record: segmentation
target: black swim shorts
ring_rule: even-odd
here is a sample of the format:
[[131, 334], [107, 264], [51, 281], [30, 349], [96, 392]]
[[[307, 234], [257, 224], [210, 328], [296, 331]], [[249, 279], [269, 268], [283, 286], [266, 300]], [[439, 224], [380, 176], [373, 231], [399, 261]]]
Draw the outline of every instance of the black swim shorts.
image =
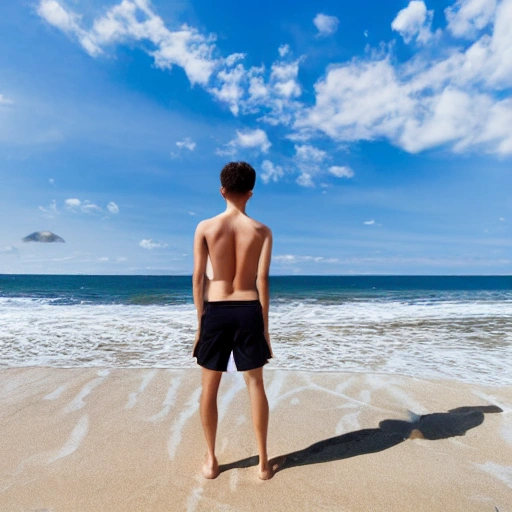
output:
[[238, 371], [246, 371], [261, 367], [272, 357], [264, 333], [264, 324], [261, 303], [257, 300], [243, 301], [223, 301], [207, 302], [201, 319], [200, 336], [193, 354], [199, 365], [208, 369], [218, 371], [226, 371], [231, 351]]

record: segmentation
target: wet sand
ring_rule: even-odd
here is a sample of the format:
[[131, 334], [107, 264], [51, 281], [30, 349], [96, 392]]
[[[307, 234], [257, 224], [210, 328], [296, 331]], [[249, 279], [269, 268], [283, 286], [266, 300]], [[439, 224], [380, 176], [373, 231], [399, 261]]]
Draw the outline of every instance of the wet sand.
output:
[[205, 481], [200, 474], [205, 451], [198, 410], [200, 370], [23, 368], [0, 370], [0, 511], [9, 512], [249, 511], [253, 510], [292, 511], [474, 511], [507, 512], [512, 510], [512, 387], [488, 387], [457, 382], [372, 374], [318, 373], [294, 371], [265, 370], [270, 409], [269, 452], [278, 471], [269, 482], [258, 481], [249, 403], [242, 375], [225, 374], [219, 396], [218, 456], [222, 472], [216, 480]]

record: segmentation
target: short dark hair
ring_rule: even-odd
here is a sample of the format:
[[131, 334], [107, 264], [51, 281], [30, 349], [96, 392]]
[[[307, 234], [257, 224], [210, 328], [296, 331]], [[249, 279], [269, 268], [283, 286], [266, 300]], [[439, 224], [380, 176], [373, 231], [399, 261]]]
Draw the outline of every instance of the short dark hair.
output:
[[256, 177], [256, 173], [253, 167], [245, 162], [242, 161], [238, 162], [230, 162], [224, 166], [220, 174], [220, 179], [222, 187], [228, 192], [231, 193], [243, 194], [254, 189]]

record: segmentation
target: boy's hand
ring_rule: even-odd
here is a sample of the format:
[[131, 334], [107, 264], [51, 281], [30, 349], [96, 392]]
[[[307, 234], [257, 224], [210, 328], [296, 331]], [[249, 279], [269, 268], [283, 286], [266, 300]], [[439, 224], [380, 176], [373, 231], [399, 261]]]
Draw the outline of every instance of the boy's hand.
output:
[[200, 335], [200, 327], [198, 327], [196, 333], [193, 346], [192, 352], [191, 356], [194, 357], [194, 354], [195, 348], [198, 342]]
[[266, 340], [271, 354], [271, 358], [273, 358], [275, 357], [273, 353], [272, 346], [271, 348], [270, 336], [268, 331], [267, 330], [264, 334]]

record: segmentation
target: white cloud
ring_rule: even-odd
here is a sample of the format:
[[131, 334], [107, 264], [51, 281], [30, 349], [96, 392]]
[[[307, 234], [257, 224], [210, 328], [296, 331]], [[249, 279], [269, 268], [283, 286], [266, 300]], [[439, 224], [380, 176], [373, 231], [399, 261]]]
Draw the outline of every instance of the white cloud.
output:
[[505, 218], [504, 217], [500, 217], [499, 220], [499, 221], [504, 222], [505, 220]]
[[7, 98], [2, 94], [0, 94], [0, 105], [9, 105], [13, 104], [13, 101]]
[[270, 80], [273, 81], [273, 88], [279, 95], [287, 98], [300, 96], [301, 92], [301, 88], [297, 80], [299, 60], [289, 63], [276, 63], [272, 65]]
[[319, 256], [301, 255], [296, 255], [288, 254], [284, 255], [275, 255], [272, 260], [284, 264], [294, 264], [303, 262], [324, 263], [331, 264], [340, 262], [339, 258], [335, 258]]
[[38, 14], [49, 23], [64, 32], [76, 37], [82, 46], [91, 56], [98, 56], [102, 51], [95, 41], [93, 36], [79, 26], [80, 19], [79, 15], [66, 11], [56, 0], [41, 0], [38, 9]]
[[39, 210], [43, 213], [46, 218], [53, 218], [60, 213], [57, 207], [56, 200], [52, 200], [52, 201], [48, 207], [45, 207], [39, 206]]
[[488, 42], [487, 52], [488, 56], [491, 60], [489, 68], [482, 70], [482, 75], [490, 70], [491, 74], [489, 82], [501, 89], [512, 88], [512, 30], [509, 29], [512, 25], [512, 0], [503, 0], [499, 5], [496, 11], [493, 28], [493, 33], [490, 39], [484, 36], [478, 41], [482, 42], [482, 46], [486, 47], [484, 42]]
[[107, 262], [111, 259], [108, 257], [100, 257], [96, 259], [98, 260], [96, 261], [103, 262]]
[[295, 78], [297, 76], [298, 68], [298, 62], [285, 63], [276, 63], [272, 65], [272, 69], [271, 78], [275, 78], [280, 81], [285, 81], [291, 78]]
[[299, 84], [294, 80], [289, 80], [285, 82], [279, 82], [275, 84], [275, 88], [279, 95], [286, 97], [299, 96], [301, 93], [301, 89]]
[[158, 50], [150, 54], [154, 57], [156, 65], [164, 69], [171, 69], [172, 65], [177, 65], [183, 68], [188, 78], [192, 84], [198, 83], [203, 85], [207, 83], [214, 69], [216, 62], [212, 57], [214, 47], [212, 44], [213, 38], [206, 37], [199, 33], [195, 28], [183, 25], [179, 31], [170, 31], [164, 27], [160, 18], [152, 16], [153, 19], [158, 19], [157, 24], [161, 26], [160, 33], [154, 34], [151, 33], [146, 37], [159, 47]]
[[314, 162], [322, 162], [326, 157], [327, 153], [324, 151], [311, 145], [304, 144], [306, 145], [295, 145], [296, 156], [299, 160], [303, 161]]
[[150, 250], [164, 248], [168, 247], [168, 244], [166, 243], [154, 241], [151, 239], [144, 239], [139, 242], [139, 246], [144, 249]]
[[350, 167], [346, 166], [332, 166], [330, 167], [329, 168], [329, 172], [335, 176], [340, 178], [344, 177], [345, 178], [351, 178], [353, 177], [355, 173], [354, 172]]
[[91, 213], [95, 212], [98, 213], [103, 211], [102, 208], [88, 200], [84, 200], [82, 203], [81, 207], [81, 211], [85, 213]]
[[271, 145], [268, 139], [267, 135], [265, 131], [261, 129], [256, 129], [254, 130], [248, 130], [243, 132], [239, 131], [236, 132], [237, 134], [236, 144], [240, 147], [247, 148], [259, 148], [263, 153], [267, 153]]
[[373, 219], [370, 220], [362, 222], [366, 225], [375, 225], [375, 220]]
[[460, 90], [447, 88], [438, 95], [425, 101], [430, 114], [422, 119], [407, 119], [407, 128], [401, 136], [401, 143], [409, 152], [417, 152], [429, 147], [433, 147], [448, 142], [458, 142], [460, 148], [469, 142], [464, 140], [469, 131], [471, 137], [477, 133], [482, 114], [487, 108], [491, 108], [489, 99], [484, 96], [472, 96]]
[[369, 33], [368, 30], [365, 30], [363, 33], [364, 37], [367, 38], [368, 38]]
[[39, 15], [46, 19], [49, 23], [62, 30], [67, 32], [77, 30], [78, 25], [77, 20], [79, 17], [71, 13], [68, 13], [56, 0], [41, 0], [38, 10]]
[[90, 214], [96, 212], [103, 212], [102, 208], [97, 205], [91, 201], [87, 200], [82, 201], [76, 198], [71, 198], [66, 200], [65, 201], [65, 205], [67, 209], [73, 212], [78, 212]]
[[209, 91], [216, 98], [229, 104], [231, 112], [236, 116], [238, 115], [240, 109], [239, 105], [245, 92], [245, 89], [242, 82], [246, 79], [246, 71], [242, 64], [238, 64], [235, 68], [228, 70], [222, 70], [217, 75], [220, 85], [217, 87], [210, 88]]
[[217, 99], [228, 104], [233, 115], [238, 116], [240, 112], [245, 114], [250, 113], [254, 113], [258, 111], [262, 102], [268, 100], [269, 89], [265, 82], [263, 75], [265, 72], [265, 67], [252, 67], [247, 70], [241, 62], [234, 67], [221, 69], [213, 78], [214, 85], [207, 90]]
[[[201, 34], [198, 30], [185, 24], [173, 31], [166, 28], [162, 19], [154, 13], [146, 0], [125, 0], [109, 9], [104, 15], [95, 19], [90, 30], [82, 29], [80, 17], [66, 9], [56, 0], [41, 0], [37, 11], [47, 22], [78, 39], [83, 48], [92, 56], [100, 54], [105, 46], [121, 42], [140, 41], [148, 41], [155, 49], [142, 46], [148, 54], [153, 57], [156, 66], [166, 70], [175, 65], [182, 67], [191, 83], [198, 83], [203, 85], [207, 83], [217, 63], [212, 56], [214, 49], [214, 37]], [[235, 57], [227, 58], [232, 62]]]
[[49, 184], [53, 185], [55, 184], [55, 180], [53, 178], [49, 178]]
[[235, 156], [237, 152], [237, 148], [233, 145], [233, 141], [231, 141], [231, 142], [225, 145], [221, 148], [216, 148], [215, 150], [215, 154], [219, 156], [226, 157], [233, 157]]
[[271, 181], [276, 182], [284, 176], [284, 171], [282, 167], [274, 164], [268, 160], [264, 160], [261, 166], [263, 171], [261, 175], [263, 182], [267, 184]]
[[253, 130], [236, 131], [237, 137], [228, 143], [222, 148], [216, 150], [216, 154], [223, 156], [232, 156], [236, 153], [238, 148], [256, 149], [266, 154], [271, 146], [271, 144], [264, 130], [258, 128]]
[[364, 59], [356, 59], [344, 64], [328, 68], [326, 76], [315, 83], [315, 106], [299, 113], [294, 125], [296, 131], [311, 134], [318, 130], [338, 141], [372, 140], [384, 138], [411, 153], [447, 144], [455, 151], [482, 150], [503, 155], [512, 154], [512, 134], [509, 128], [512, 122], [512, 99], [503, 94], [503, 90], [512, 87], [512, 30], [512, 0], [504, 0], [498, 7], [492, 34], [483, 36], [466, 49], [461, 48], [445, 49], [438, 59], [433, 58], [431, 50], [419, 51], [413, 59], [402, 64], [392, 63], [391, 56], [372, 54]]
[[[329, 66], [315, 85], [314, 102], [300, 101], [303, 89], [299, 81], [299, 66], [302, 58], [289, 62], [289, 45], [279, 46], [280, 59], [268, 66], [244, 68], [245, 53], [234, 53], [225, 58], [219, 56], [214, 37], [187, 25], [175, 30], [168, 29], [146, 0], [124, 0], [109, 8], [86, 31], [81, 17], [64, 8], [57, 0], [39, 0], [39, 13], [44, 19], [78, 41], [93, 57], [114, 44], [138, 44], [155, 59], [155, 65], [165, 70], [174, 65], [182, 66], [192, 84], [200, 84], [216, 99], [228, 105], [234, 115], [258, 115], [257, 121], [292, 128], [285, 136], [295, 142], [308, 142], [320, 133], [338, 142], [385, 139], [411, 153], [444, 145], [454, 151], [480, 150], [501, 155], [512, 154], [512, 99], [509, 93], [512, 83], [512, 0], [456, 0], [446, 11], [447, 29], [456, 36], [480, 37], [470, 43], [458, 40], [452, 47], [449, 38], [433, 37], [431, 30], [432, 14], [423, 1], [414, 0], [393, 19], [392, 26], [408, 41], [429, 42], [429, 46], [416, 45], [413, 57], [402, 63], [394, 57], [392, 44], [368, 51], [364, 57]], [[301, 183], [310, 183], [322, 169], [301, 163]], [[337, 18], [320, 14], [315, 19], [324, 33], [338, 24]], [[216, 152], [223, 155], [234, 155], [241, 146], [238, 138]]]
[[193, 141], [188, 137], [187, 137], [182, 140], [176, 142], [176, 146], [181, 149], [184, 148], [188, 149], [189, 151], [193, 151], [196, 147], [196, 143]]
[[116, 258], [116, 262], [123, 262], [127, 261], [127, 258], [123, 256], [118, 257]]
[[327, 15], [320, 13], [315, 16], [313, 22], [318, 30], [320, 35], [325, 36], [334, 34], [337, 30], [339, 23], [338, 17]]
[[296, 99], [302, 94], [302, 88], [298, 81], [299, 64], [302, 58], [292, 61], [280, 60], [273, 63], [268, 70], [263, 66], [246, 69], [242, 63], [237, 64], [236, 67], [220, 70], [213, 78], [214, 85], [207, 89], [216, 99], [228, 104], [233, 115], [265, 113], [260, 119], [272, 125], [285, 124], [290, 123], [299, 105]]
[[75, 198], [70, 198], [65, 200], [65, 204], [68, 209], [77, 209], [80, 207], [81, 203], [81, 202], [79, 199]]
[[483, 29], [490, 23], [494, 16], [497, 5], [497, 0], [457, 0], [455, 4], [445, 9], [445, 15], [448, 22], [448, 29], [454, 36], [472, 38], [479, 31]]
[[314, 187], [315, 185], [312, 177], [310, 173], [306, 172], [302, 172], [299, 176], [296, 181], [300, 186], [305, 187]]
[[19, 250], [16, 247], [12, 246], [6, 246], [1, 248], [0, 249], [0, 254], [19, 254]]
[[432, 34], [430, 29], [433, 18], [433, 11], [427, 11], [425, 3], [421, 0], [411, 0], [407, 7], [401, 10], [394, 19], [391, 25], [392, 29], [400, 33], [406, 43], [408, 43], [416, 37], [416, 40], [421, 43], [425, 43], [431, 38]]
[[269, 94], [269, 88], [265, 84], [263, 77], [259, 76], [255, 76], [250, 78], [250, 84], [249, 88], [250, 102], [256, 103], [262, 99], [267, 97]]
[[278, 52], [281, 58], [285, 57], [290, 51], [290, 48], [288, 44], [283, 44], [285, 45], [281, 45], [278, 49]]
[[285, 136], [287, 137], [285, 138], [293, 142], [298, 142], [303, 143], [307, 142], [311, 140], [312, 136], [311, 130], [307, 128], [302, 129], [302, 128], [297, 129], [296, 125], [295, 127], [295, 131]]
[[[294, 100], [303, 92], [297, 78], [299, 62], [276, 62], [267, 73], [265, 66], [245, 68], [241, 61], [245, 58], [245, 53], [234, 53], [224, 58], [220, 56], [215, 43], [215, 36], [202, 33], [194, 27], [183, 25], [178, 29], [172, 30], [166, 27], [162, 18], [156, 15], [148, 0], [123, 0], [108, 9], [94, 20], [90, 28], [85, 29], [82, 17], [72, 12], [57, 0], [40, 0], [38, 11], [41, 17], [79, 42], [93, 58], [116, 44], [138, 45], [153, 58], [156, 66], [166, 70], [175, 65], [183, 68], [190, 82], [201, 85], [216, 99], [228, 105], [233, 115], [263, 113], [262, 120], [271, 124], [291, 124], [297, 105]], [[278, 50], [282, 60], [290, 53], [288, 45], [281, 45]]]
[[314, 177], [320, 174], [324, 171], [324, 167], [323, 163], [328, 157], [327, 152], [309, 144], [294, 145], [295, 153], [293, 160], [295, 165], [300, 173], [296, 181], [300, 186], [307, 187], [315, 187]]
[[[94, 203], [89, 200], [81, 200], [77, 198], [67, 198], [64, 203], [67, 210], [74, 213], [84, 213], [88, 214], [97, 213], [101, 213], [105, 210], [98, 205]], [[110, 214], [119, 214], [119, 208], [116, 203], [111, 201], [107, 204], [106, 208]]]
[[243, 60], [246, 56], [246, 54], [242, 53], [234, 53], [230, 55], [225, 59], [225, 64], [229, 67], [233, 66], [234, 64], [240, 60]]
[[[256, 97], [251, 97], [247, 105], [253, 111], [261, 111], [266, 112], [259, 120], [263, 121], [271, 125], [288, 125], [292, 123], [297, 111], [301, 109], [302, 105], [297, 99], [302, 93], [302, 89], [298, 80], [299, 64], [304, 59], [300, 58], [292, 62], [279, 61], [272, 64], [267, 82], [261, 77], [258, 81], [259, 86], [258, 91], [264, 93]], [[255, 81], [250, 84], [254, 85]]]
[[353, 61], [347, 64], [330, 68], [325, 78], [315, 83], [316, 105], [306, 112], [306, 116], [296, 122], [296, 127], [310, 127], [319, 129], [334, 139], [345, 140], [370, 140], [381, 135], [394, 135], [400, 127], [400, 119], [412, 115], [415, 104], [402, 91], [393, 67], [387, 59], [377, 61]]
[[297, 261], [297, 256], [288, 254], [286, 255], [277, 255], [273, 256], [273, 260], [275, 261], [282, 262], [286, 262], [293, 263]]
[[116, 203], [111, 201], [107, 205], [107, 210], [112, 214], [119, 214], [119, 207]]

